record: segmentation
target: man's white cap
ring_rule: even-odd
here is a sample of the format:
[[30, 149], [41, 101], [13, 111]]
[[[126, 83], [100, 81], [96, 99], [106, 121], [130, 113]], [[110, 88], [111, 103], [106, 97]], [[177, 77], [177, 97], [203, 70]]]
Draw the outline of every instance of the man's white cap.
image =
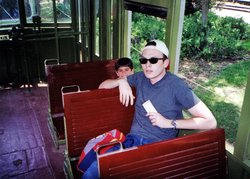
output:
[[146, 46], [140, 51], [142, 52], [146, 49], [153, 49], [157, 50], [161, 52], [168, 57], [169, 53], [169, 51], [167, 47], [163, 41], [157, 40], [152, 40], [150, 41], [146, 44]]

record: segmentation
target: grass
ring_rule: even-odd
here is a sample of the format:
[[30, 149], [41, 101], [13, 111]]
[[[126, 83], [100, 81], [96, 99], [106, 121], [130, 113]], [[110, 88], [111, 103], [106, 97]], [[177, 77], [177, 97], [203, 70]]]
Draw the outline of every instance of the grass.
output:
[[241, 45], [243, 45], [241, 46], [249, 51], [250, 51], [250, 39], [243, 41]]
[[212, 87], [221, 86], [219, 87], [227, 86], [240, 87], [245, 86], [247, 81], [246, 77], [248, 74], [250, 66], [249, 67], [250, 61], [241, 61], [241, 62], [228, 66], [228, 67], [221, 71], [219, 75], [209, 81], [207, 84], [208, 85]]
[[227, 140], [231, 143], [235, 143], [240, 114], [242, 102], [243, 101], [245, 86], [246, 88], [247, 79], [250, 67], [250, 60], [246, 61], [242, 61], [238, 63], [230, 65], [224, 69], [215, 77], [204, 84], [203, 85], [204, 88], [198, 86], [194, 90], [197, 95], [204, 101], [214, 114], [216, 118], [218, 123], [218, 127], [221, 127], [225, 129], [226, 136]]

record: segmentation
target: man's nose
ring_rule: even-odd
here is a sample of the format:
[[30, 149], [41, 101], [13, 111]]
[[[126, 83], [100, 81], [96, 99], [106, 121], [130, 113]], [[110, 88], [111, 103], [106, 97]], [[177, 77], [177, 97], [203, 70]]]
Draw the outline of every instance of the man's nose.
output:
[[151, 64], [148, 60], [146, 64], [147, 67], [151, 66]]

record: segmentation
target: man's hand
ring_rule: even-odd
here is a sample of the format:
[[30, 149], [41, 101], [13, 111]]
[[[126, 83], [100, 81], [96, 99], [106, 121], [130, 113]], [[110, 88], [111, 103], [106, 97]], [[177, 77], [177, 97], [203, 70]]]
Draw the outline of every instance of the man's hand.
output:
[[135, 98], [132, 92], [132, 90], [126, 79], [119, 79], [118, 82], [119, 86], [120, 98], [120, 102], [127, 107], [129, 105], [129, 101], [131, 106], [132, 105], [134, 104], [134, 98]]
[[149, 119], [151, 122], [153, 126], [157, 126], [161, 128], [170, 128], [171, 124], [171, 121], [169, 120], [165, 120], [167, 119], [163, 117], [160, 113], [156, 112], [150, 112], [145, 115], [148, 117], [149, 117]]

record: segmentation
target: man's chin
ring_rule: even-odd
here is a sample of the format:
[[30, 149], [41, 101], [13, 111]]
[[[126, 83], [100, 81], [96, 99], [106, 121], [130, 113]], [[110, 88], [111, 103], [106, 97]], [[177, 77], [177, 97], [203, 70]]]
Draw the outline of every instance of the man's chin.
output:
[[148, 73], [144, 73], [146, 78], [150, 79], [153, 78], [153, 75]]

